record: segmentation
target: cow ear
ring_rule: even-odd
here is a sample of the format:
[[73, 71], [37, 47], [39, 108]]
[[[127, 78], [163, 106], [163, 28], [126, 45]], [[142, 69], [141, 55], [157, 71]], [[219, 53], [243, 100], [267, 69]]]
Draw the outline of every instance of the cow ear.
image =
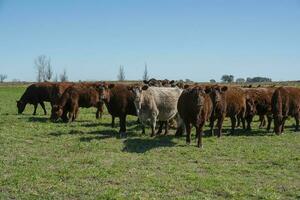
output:
[[176, 81], [172, 80], [168, 83], [172, 84], [175, 83], [175, 82]]
[[148, 80], [143, 80], [144, 85], [145, 84], [149, 84], [149, 80], [147, 81]]
[[223, 86], [221, 89], [222, 92], [224, 92], [228, 90], [228, 87], [227, 86]]
[[109, 84], [108, 87], [110, 89], [114, 88], [115, 86], [115, 84]]
[[142, 90], [146, 90], [150, 87], [148, 85], [144, 85], [142, 88]]

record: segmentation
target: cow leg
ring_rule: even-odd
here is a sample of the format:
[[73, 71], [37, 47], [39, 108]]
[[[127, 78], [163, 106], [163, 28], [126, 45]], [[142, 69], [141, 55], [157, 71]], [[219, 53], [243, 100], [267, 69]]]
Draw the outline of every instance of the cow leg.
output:
[[127, 137], [126, 132], [126, 114], [124, 114], [119, 117], [120, 123], [120, 129], [119, 134], [120, 132], [120, 137]]
[[162, 121], [157, 122], [159, 123], [159, 128], [156, 134], [156, 135], [160, 135], [162, 132], [164, 122]]
[[251, 124], [253, 120], [253, 116], [247, 116], [247, 120], [246, 118], [247, 124], [247, 130], [250, 131], [251, 129]]
[[68, 122], [68, 112], [66, 111], [64, 111], [61, 117], [63, 121], [64, 122]]
[[281, 131], [282, 134], [284, 131], [285, 124], [287, 117], [283, 117]]
[[79, 108], [78, 106], [75, 110], [74, 118], [73, 120], [74, 122], [76, 118], [77, 119], [79, 112]]
[[190, 144], [191, 140], [191, 124], [186, 122], [185, 124], [186, 130], [186, 143], [189, 144]]
[[47, 115], [47, 113], [44, 102], [40, 102], [40, 104], [43, 110], [45, 115]]
[[34, 104], [34, 110], [33, 115], [36, 115], [36, 112], [38, 104]]
[[99, 103], [97, 107], [96, 115], [96, 119], [102, 118], [103, 110], [103, 104], [101, 104]]
[[185, 131], [185, 125], [183, 121], [179, 115], [177, 115], [177, 129], [175, 135], [177, 137], [178, 137], [182, 136], [184, 131]]
[[243, 130], [247, 129], [246, 128], [245, 123], [245, 117], [241, 117], [241, 119]]
[[210, 117], [210, 132], [211, 136], [214, 136], [214, 117]]
[[165, 123], [165, 131], [164, 135], [167, 135], [168, 133], [169, 126], [169, 122], [167, 120]]
[[142, 129], [142, 134], [145, 134], [145, 127], [144, 123], [141, 123]]
[[196, 131], [198, 138], [197, 146], [200, 148], [202, 148], [203, 147], [202, 142], [203, 128], [203, 124], [202, 124], [198, 127], [196, 127]]
[[96, 119], [99, 119], [100, 117], [100, 112], [99, 108], [97, 108], [96, 115]]
[[218, 131], [217, 136], [220, 137], [222, 136], [222, 127], [224, 119], [224, 116], [222, 116], [218, 118], [217, 125]]
[[231, 118], [231, 134], [234, 134], [236, 122], [236, 116], [229, 117]]
[[237, 123], [236, 127], [240, 127], [241, 119], [238, 115], [237, 119]]
[[113, 115], [112, 118], [111, 127], [114, 128], [115, 126], [115, 117]]
[[155, 134], [156, 121], [156, 117], [153, 117], [151, 120], [151, 136], [152, 138]]
[[259, 118], [260, 123], [259, 128], [263, 128], [265, 125], [265, 116], [264, 115], [260, 115]]
[[271, 132], [270, 131], [272, 120], [272, 116], [271, 115], [267, 115], [267, 119], [268, 123], [267, 128], [267, 132]]
[[295, 131], [299, 131], [299, 125], [300, 113], [296, 114], [295, 118], [296, 124]]

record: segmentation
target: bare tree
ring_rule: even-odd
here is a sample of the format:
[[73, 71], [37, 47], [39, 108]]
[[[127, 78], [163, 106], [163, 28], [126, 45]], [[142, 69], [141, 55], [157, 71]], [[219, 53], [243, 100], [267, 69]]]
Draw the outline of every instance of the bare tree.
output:
[[53, 82], [58, 82], [58, 75], [56, 73], [54, 79], [53, 77]]
[[51, 62], [50, 58], [49, 58], [46, 63], [46, 65], [44, 75], [44, 80], [49, 81], [52, 79], [53, 74], [52, 65], [51, 67]]
[[4, 81], [7, 77], [7, 75], [1, 74], [0, 75], [0, 83], [3, 83]]
[[147, 63], [145, 63], [145, 67], [143, 76], [143, 80], [146, 80], [146, 82], [149, 78], [147, 66]]
[[[52, 76], [53, 73], [51, 67], [51, 62], [50, 57], [48, 60], [46, 55], [41, 55], [37, 57], [34, 62], [37, 70], [37, 81], [39, 82], [43, 81], [50, 80]], [[51, 76], [49, 80], [48, 78], [50, 76]], [[51, 71], [50, 72], [50, 73], [47, 72]]]
[[69, 81], [68, 80], [68, 78], [67, 73], [65, 68], [63, 72], [60, 76], [60, 81], [63, 82]]
[[120, 81], [124, 81], [125, 79], [125, 75], [124, 66], [121, 65], [119, 69], [118, 80]]

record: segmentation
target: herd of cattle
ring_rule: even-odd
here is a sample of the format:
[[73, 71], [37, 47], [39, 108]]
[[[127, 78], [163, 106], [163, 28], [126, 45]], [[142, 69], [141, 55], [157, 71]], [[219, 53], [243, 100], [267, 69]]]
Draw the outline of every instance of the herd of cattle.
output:
[[145, 125], [150, 121], [151, 131], [151, 136], [155, 136], [156, 125], [158, 122], [159, 128], [156, 134], [161, 134], [164, 125], [166, 135], [168, 131], [169, 124], [176, 121], [177, 128], [176, 135], [179, 136], [186, 132], [186, 142], [190, 144], [191, 138], [191, 129], [193, 125], [196, 129], [196, 136], [198, 140], [198, 147], [202, 147], [202, 142], [203, 128], [206, 122], [209, 122], [210, 130], [210, 134], [215, 135], [214, 124], [216, 120], [216, 134], [219, 138], [222, 134], [222, 127], [225, 116], [231, 118], [231, 134], [234, 134], [234, 129], [242, 124], [243, 129], [251, 130], [251, 123], [255, 115], [258, 115], [260, 120], [260, 128], [264, 127], [266, 123], [265, 118], [267, 118], [267, 130], [270, 130], [272, 120], [274, 119], [274, 132], [279, 135], [283, 132], [286, 119], [290, 116], [295, 118], [296, 122], [296, 131], [299, 131], [300, 107], [300, 88], [290, 87], [247, 87], [229, 86], [213, 84], [185, 84], [181, 82], [151, 79], [142, 83], [130, 84], [117, 84], [102, 82], [80, 83], [62, 82], [64, 83], [52, 83], [48, 82], [31, 84], [26, 90], [20, 99], [17, 104], [19, 114], [24, 111], [26, 104], [34, 104], [34, 115], [39, 103], [42, 107], [46, 115], [47, 113], [44, 102], [50, 102], [52, 107], [50, 120], [55, 121], [61, 119], [65, 122], [73, 121], [77, 118], [79, 107], [97, 107], [96, 118], [102, 118], [104, 103], [112, 118], [112, 126], [114, 126], [114, 120], [117, 116], [120, 121], [120, 137], [126, 136], [126, 115], [133, 115], [138, 116], [139, 123], [141, 123], [143, 134], [145, 131]]

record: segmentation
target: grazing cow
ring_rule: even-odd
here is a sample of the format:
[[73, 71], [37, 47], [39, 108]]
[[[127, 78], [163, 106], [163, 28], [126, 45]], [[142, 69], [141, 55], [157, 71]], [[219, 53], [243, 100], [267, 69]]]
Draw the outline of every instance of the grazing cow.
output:
[[103, 85], [99, 87], [101, 100], [104, 101], [109, 113], [111, 114], [113, 119], [118, 116], [120, 120], [120, 127], [119, 134], [120, 132], [120, 137], [126, 137], [126, 116], [128, 115], [132, 115], [136, 116], [136, 110], [134, 105], [134, 101], [133, 94], [128, 90], [126, 85], [120, 84], [103, 84]]
[[[153, 87], [137, 85], [135, 86], [128, 86], [128, 88], [133, 94], [134, 98], [134, 102], [137, 112], [139, 119], [143, 126], [143, 133], [146, 131], [144, 126], [147, 121], [150, 120], [151, 127], [152, 133], [151, 131], [151, 136], [155, 136], [155, 129], [157, 120], [162, 122], [166, 122], [165, 125], [165, 135], [168, 131], [168, 120], [172, 119], [177, 113], [177, 102], [182, 90], [178, 88], [158, 87]], [[160, 127], [158, 134], [162, 131]]]
[[246, 94], [246, 116], [245, 116], [247, 123], [247, 129], [251, 131], [251, 123], [255, 114], [259, 115], [260, 123], [259, 128], [262, 128], [265, 124], [265, 114], [267, 117], [268, 123], [267, 127], [267, 131], [271, 130], [270, 129], [271, 124], [272, 120], [271, 101], [275, 88], [266, 88], [260, 87], [258, 88], [243, 88]]
[[[209, 120], [211, 116], [213, 108], [213, 103], [211, 97], [208, 93], [210, 93], [210, 90], [197, 85], [196, 87], [185, 89], [179, 98], [177, 107], [179, 115], [184, 123], [186, 131], [186, 142], [189, 144], [191, 141], [191, 125], [196, 127], [196, 137], [198, 137], [198, 141], [197, 146], [202, 148], [202, 139], [203, 129], [205, 122]], [[179, 133], [180, 136], [183, 133]], [[184, 130], [179, 130], [182, 131]]]
[[50, 102], [52, 106], [52, 100], [51, 96], [54, 83], [44, 82], [42, 83], [35, 83], [27, 87], [26, 91], [24, 93], [21, 98], [17, 102], [18, 113], [21, 114], [24, 110], [27, 104], [33, 104], [34, 106], [34, 110], [33, 115], [36, 115], [36, 112], [38, 104], [40, 104], [44, 111], [45, 116], [47, 113], [46, 109], [45, 108], [44, 102]]
[[246, 101], [246, 97], [245, 92], [240, 88], [236, 87], [232, 87], [213, 85], [215, 86], [210, 86], [211, 90], [211, 95], [213, 103], [213, 112], [210, 121], [211, 134], [213, 134], [214, 121], [218, 118], [217, 126], [218, 130], [217, 134], [219, 138], [222, 134], [222, 127], [225, 116], [230, 117], [231, 121], [231, 134], [234, 134], [234, 131], [236, 126], [237, 118], [238, 118], [242, 119], [243, 129], [245, 129], [245, 123]]
[[296, 122], [296, 125], [295, 130], [297, 131], [299, 130], [300, 108], [300, 88], [288, 87], [280, 87], [275, 90], [273, 95], [272, 98], [272, 111], [274, 119], [274, 129], [275, 133], [279, 135], [280, 134], [284, 131], [284, 127], [286, 119], [290, 116], [294, 117]]
[[95, 88], [91, 87], [87, 87], [80, 85], [75, 85], [68, 88], [67, 88], [59, 100], [58, 104], [54, 106], [53, 106], [52, 110], [51, 119], [54, 121], [61, 117], [65, 122], [69, 121], [73, 121], [77, 118], [78, 114], [79, 107], [86, 107], [84, 108], [95, 107], [96, 107], [98, 110], [101, 104], [99, 93]]
[[[52, 93], [53, 105], [57, 105], [59, 101], [60, 98], [66, 89], [72, 86], [77, 87], [90, 88], [88, 87], [94, 88], [98, 90], [98, 87], [103, 83], [99, 82], [87, 82], [77, 83], [67, 82], [63, 82], [61, 83], [56, 83], [54, 84]], [[99, 103], [96, 114], [96, 118], [102, 118], [103, 110], [103, 103]]]
[[62, 83], [56, 82], [58, 83], [54, 83], [53, 86], [52, 92], [51, 96], [53, 105], [57, 105], [59, 101], [60, 98], [65, 91], [65, 90], [71, 86], [75, 85], [75, 83], [69, 82], [60, 82]]

